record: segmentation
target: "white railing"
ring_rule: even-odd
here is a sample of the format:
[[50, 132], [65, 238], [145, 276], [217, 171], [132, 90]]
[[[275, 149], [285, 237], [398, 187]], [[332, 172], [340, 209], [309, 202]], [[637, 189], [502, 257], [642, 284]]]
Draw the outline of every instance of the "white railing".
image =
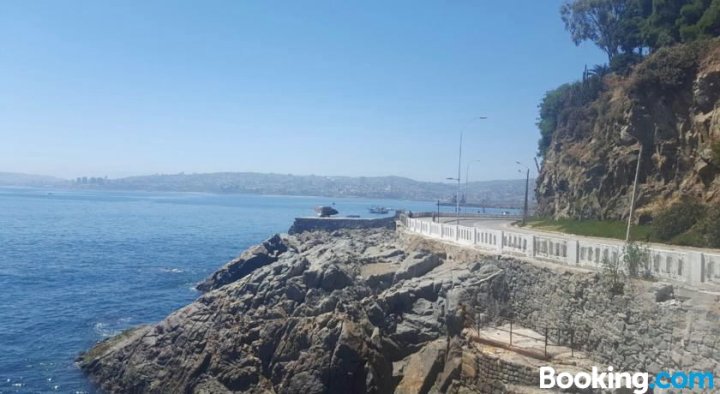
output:
[[[550, 236], [545, 233], [529, 231], [512, 231], [466, 226], [456, 224], [432, 222], [426, 219], [403, 217], [400, 221], [406, 229], [411, 232], [461, 245], [474, 247], [497, 254], [517, 256], [539, 261], [543, 261], [598, 270], [602, 269], [605, 261], [623, 261], [623, 242], [613, 240], [599, 241], [562, 235]], [[667, 249], [652, 244], [649, 248], [649, 258], [648, 267], [653, 276], [693, 284], [706, 283], [720, 285], [720, 253], [710, 253], [684, 248]]]

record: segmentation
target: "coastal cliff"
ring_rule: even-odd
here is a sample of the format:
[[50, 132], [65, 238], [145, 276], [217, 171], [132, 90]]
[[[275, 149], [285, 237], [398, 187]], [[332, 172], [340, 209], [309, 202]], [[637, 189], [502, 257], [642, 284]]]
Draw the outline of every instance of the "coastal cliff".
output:
[[[507, 392], [507, 381], [516, 381], [515, 393], [536, 390], [536, 369], [515, 367], [510, 372], [472, 343], [467, 331], [513, 319], [516, 325], [537, 329], [566, 324], [577, 332], [574, 346], [587, 352], [593, 360], [623, 368], [655, 372], [661, 367], [720, 371], [720, 326], [717, 315], [697, 306], [703, 302], [656, 299], [648, 284], [638, 284], [630, 295], [609, 297], [597, 273], [538, 267], [510, 259], [500, 259], [384, 229], [367, 229], [276, 235], [225, 265], [199, 286], [206, 292], [194, 302], [155, 324], [138, 327], [97, 344], [77, 360], [81, 368], [104, 392], [199, 393], [261, 392], [266, 393], [352, 393]], [[568, 331], [558, 331], [558, 340], [569, 342]], [[669, 344], [682, 342], [683, 346], [673, 348]]]
[[706, 204], [720, 204], [720, 41], [712, 40], [663, 48], [636, 65], [627, 76], [599, 72], [572, 86], [566, 85], [560, 92], [564, 101], [553, 112], [558, 114], [546, 123], [550, 132], [536, 189], [539, 214], [556, 217], [614, 219], [626, 218], [639, 154], [641, 148], [637, 206], [641, 215], [651, 218], [656, 212], [683, 197], [690, 197]]

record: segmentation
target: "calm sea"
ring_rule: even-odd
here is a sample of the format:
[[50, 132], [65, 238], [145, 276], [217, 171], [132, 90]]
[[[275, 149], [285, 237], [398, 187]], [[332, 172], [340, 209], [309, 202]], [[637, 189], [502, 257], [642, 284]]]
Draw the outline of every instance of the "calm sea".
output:
[[192, 286], [248, 247], [265, 239], [274, 233], [287, 231], [294, 217], [312, 215], [313, 206], [334, 203], [342, 215], [357, 214], [368, 217], [367, 208], [374, 205], [430, 212], [436, 207], [430, 202], [281, 196], [221, 195], [182, 193], [104, 192], [0, 188], [0, 393], [77, 392], [94, 392], [72, 362], [77, 355], [97, 341], [132, 326], [160, 320], [172, 311], [191, 302], [199, 295]]

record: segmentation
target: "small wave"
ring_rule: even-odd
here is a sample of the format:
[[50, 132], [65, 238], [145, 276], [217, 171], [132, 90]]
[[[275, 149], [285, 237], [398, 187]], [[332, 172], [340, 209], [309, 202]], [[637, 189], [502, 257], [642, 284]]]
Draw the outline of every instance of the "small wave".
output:
[[100, 336], [104, 338], [115, 336], [119, 334], [131, 324], [129, 324], [133, 318], [127, 317], [117, 319], [115, 322], [110, 323], [104, 322], [99, 322], [95, 323], [94, 327], [94, 331]]
[[177, 268], [162, 268], [161, 270], [162, 272], [177, 273], [181, 273], [185, 272], [184, 270]]

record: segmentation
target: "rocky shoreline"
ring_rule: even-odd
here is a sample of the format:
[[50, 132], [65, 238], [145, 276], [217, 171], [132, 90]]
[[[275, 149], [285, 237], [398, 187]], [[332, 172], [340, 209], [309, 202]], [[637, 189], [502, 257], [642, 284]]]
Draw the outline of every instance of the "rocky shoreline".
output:
[[[637, 284], [629, 294], [612, 298], [603, 290], [598, 274], [551, 269], [509, 259], [484, 256], [471, 251], [434, 244], [429, 241], [387, 229], [356, 229], [274, 236], [240, 255], [197, 286], [205, 294], [159, 323], [136, 328], [102, 342], [78, 358], [79, 367], [105, 392], [288, 393], [328, 393], [531, 392], [538, 389], [529, 373], [501, 372], [481, 363], [489, 359], [473, 343], [466, 330], [511, 319], [527, 327], [567, 324], [585, 336], [573, 343], [597, 362], [641, 370], [691, 366], [719, 372], [720, 349], [718, 317], [714, 311], [693, 308], [691, 302], [673, 299], [656, 300], [650, 285]], [[566, 342], [569, 331], [558, 330], [557, 342]], [[673, 341], [683, 341], [683, 347], [668, 348]], [[529, 371], [514, 366], [507, 371]]]

